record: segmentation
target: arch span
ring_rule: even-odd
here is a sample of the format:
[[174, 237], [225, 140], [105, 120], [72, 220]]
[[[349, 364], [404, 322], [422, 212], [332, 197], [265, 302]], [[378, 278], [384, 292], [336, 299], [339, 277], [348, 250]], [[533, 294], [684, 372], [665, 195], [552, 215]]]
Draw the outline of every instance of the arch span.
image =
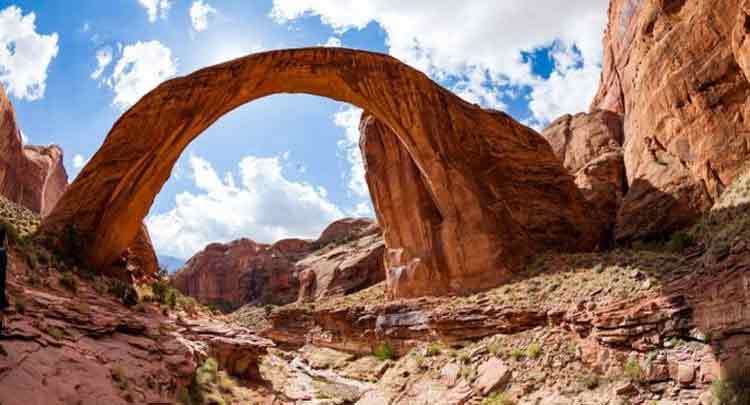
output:
[[[429, 79], [426, 75], [387, 55], [337, 48], [309, 48], [258, 53], [197, 71], [189, 75], [167, 81], [151, 91], [117, 121], [99, 149], [42, 224], [41, 231], [48, 234], [58, 232], [66, 225], [73, 225], [88, 238], [85, 258], [91, 266], [104, 267], [116, 260], [135, 237], [144, 218], [179, 157], [189, 143], [224, 114], [248, 102], [277, 93], [307, 93], [354, 104], [368, 111], [394, 136], [414, 167], [414, 172], [402, 174], [421, 177], [426, 199], [439, 219], [390, 216], [380, 216], [386, 229], [414, 221], [429, 224], [432, 236], [429, 246], [409, 246], [408, 238], [387, 246], [391, 253], [406, 252], [411, 262], [403, 264], [418, 272], [415, 259], [440, 256], [440, 268], [432, 268], [427, 286], [403, 289], [405, 295], [464, 292], [502, 282], [518, 269], [528, 252], [546, 248], [589, 249], [598, 241], [597, 227], [587, 218], [584, 200], [544, 138], [502, 113], [485, 110], [465, 102]], [[402, 190], [392, 190], [391, 200]], [[388, 166], [384, 170], [399, 170], [397, 166]]]

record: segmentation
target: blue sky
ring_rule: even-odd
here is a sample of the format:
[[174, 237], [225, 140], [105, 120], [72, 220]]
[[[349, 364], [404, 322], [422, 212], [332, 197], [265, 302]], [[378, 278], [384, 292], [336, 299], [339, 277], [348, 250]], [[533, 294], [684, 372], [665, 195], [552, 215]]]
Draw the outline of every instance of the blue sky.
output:
[[[595, 90], [601, 63], [601, 35], [606, 15], [607, 0], [558, 1], [552, 0], [468, 0], [458, 9], [453, 1], [331, 0], [80, 0], [72, 3], [57, 0], [0, 0], [0, 78], [15, 105], [22, 131], [31, 144], [59, 143], [66, 153], [65, 164], [72, 179], [99, 146], [113, 123], [127, 107], [160, 81], [255, 51], [327, 44], [389, 53], [429, 74], [434, 79], [470, 101], [509, 112], [520, 121], [538, 129], [561, 114], [585, 111]], [[248, 237], [267, 242], [286, 236], [315, 237], [329, 221], [345, 215], [372, 215], [356, 148], [358, 109], [314, 96], [280, 95], [256, 101], [225, 116], [190, 146], [155, 202], [147, 221], [158, 252], [185, 258], [209, 242]]]

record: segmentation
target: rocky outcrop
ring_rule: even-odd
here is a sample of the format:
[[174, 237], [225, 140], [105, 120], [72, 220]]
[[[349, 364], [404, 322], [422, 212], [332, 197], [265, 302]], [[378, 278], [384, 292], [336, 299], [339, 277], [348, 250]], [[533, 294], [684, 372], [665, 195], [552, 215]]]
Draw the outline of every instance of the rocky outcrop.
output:
[[622, 119], [619, 114], [604, 110], [600, 110], [587, 114], [566, 115], [557, 119], [541, 133], [550, 143], [555, 153], [562, 161], [564, 166], [574, 177], [576, 183], [592, 206], [609, 233], [614, 226], [618, 210], [627, 186], [625, 176], [622, 147], [623, 139]]
[[750, 132], [746, 130], [750, 112], [750, 87], [747, 80], [747, 45], [744, 40], [748, 26], [745, 2], [737, 0], [720, 0], [711, 2], [614, 0], [610, 4], [608, 26], [604, 41], [604, 58], [601, 85], [591, 108], [609, 110], [623, 115], [625, 140], [624, 158], [629, 188], [617, 218], [616, 237], [622, 241], [661, 236], [694, 221], [714, 203], [750, 155]]
[[270, 245], [257, 243], [248, 239], [242, 239], [225, 244], [211, 244], [188, 261], [184, 267], [173, 276], [173, 285], [185, 294], [195, 297], [199, 302], [218, 305], [227, 311], [249, 303], [257, 305], [269, 304], [282, 305], [297, 301], [313, 301], [324, 298], [349, 294], [378, 283], [384, 279], [383, 260], [384, 245], [377, 225], [370, 220], [346, 218], [335, 222], [328, 226], [317, 240], [285, 239]]
[[[5, 318], [5, 327], [0, 344], [0, 402], [7, 405], [38, 404], [105, 403], [109, 404], [148, 403], [177, 403], [178, 395], [187, 391], [197, 367], [209, 357], [215, 358], [221, 368], [246, 383], [257, 381], [259, 360], [274, 344], [235, 325], [230, 325], [203, 312], [189, 314], [179, 309], [170, 310], [158, 304], [140, 304], [135, 308], [128, 308], [98, 285], [106, 280], [92, 282], [81, 280], [74, 292], [62, 287], [58, 272], [45, 266], [28, 268], [18, 252], [11, 249], [8, 295], [12, 305]], [[246, 403], [262, 403], [252, 399]]]
[[20, 129], [16, 121], [15, 111], [4, 91], [0, 87], [0, 194], [14, 202], [18, 203], [31, 210], [44, 216], [50, 212], [62, 195], [68, 184], [67, 174], [63, 165], [63, 150], [56, 145], [46, 146], [23, 145]]
[[[430, 261], [432, 257], [444, 257], [444, 267], [434, 268], [446, 282], [440, 283], [444, 293], [461, 293], [502, 283], [522, 268], [527, 253], [550, 249], [574, 250], [591, 248], [599, 243], [602, 230], [590, 221], [583, 197], [542, 136], [503, 113], [485, 110], [467, 103], [430, 80], [426, 75], [386, 55], [338, 48], [310, 48], [259, 53], [208, 68], [163, 83], [140, 100], [117, 121], [99, 151], [77, 177], [51, 215], [42, 223], [42, 233], [57, 233], [68, 224], [74, 224], [91, 237], [86, 253], [90, 267], [97, 268], [114, 261], [132, 242], [157, 193], [169, 177], [174, 164], [187, 145], [222, 115], [248, 102], [276, 93], [306, 93], [348, 102], [371, 112], [396, 136], [418, 168], [429, 194], [433, 212], [439, 212], [440, 221], [433, 224], [441, 242], [425, 252], [422, 246], [387, 246], [409, 262], [393, 262], [394, 267], [410, 267], [413, 259]], [[416, 283], [403, 294], [422, 295], [437, 292], [430, 284]], [[396, 217], [399, 222], [430, 222], [434, 218]], [[382, 223], [383, 228], [397, 227], [401, 224]]]

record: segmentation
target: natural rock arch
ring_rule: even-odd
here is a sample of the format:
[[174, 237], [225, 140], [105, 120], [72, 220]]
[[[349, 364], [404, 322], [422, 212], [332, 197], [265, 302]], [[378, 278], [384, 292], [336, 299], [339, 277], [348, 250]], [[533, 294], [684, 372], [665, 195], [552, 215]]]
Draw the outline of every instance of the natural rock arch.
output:
[[598, 227], [588, 218], [583, 198], [545, 140], [540, 135], [499, 112], [485, 110], [464, 101], [430, 80], [426, 75], [387, 55], [343, 49], [314, 48], [274, 51], [250, 55], [165, 82], [145, 96], [116, 122], [101, 147], [88, 163], [41, 226], [42, 234], [53, 234], [72, 224], [87, 238], [85, 261], [98, 268], [113, 263], [134, 239], [154, 199], [170, 175], [173, 166], [188, 144], [224, 114], [246, 103], [277, 93], [308, 93], [350, 103], [365, 109], [395, 135], [415, 166], [439, 218], [390, 218], [394, 221], [431, 223], [433, 242], [426, 251], [423, 246], [387, 246], [391, 255], [410, 258], [398, 272], [403, 280], [403, 270], [418, 271], [420, 258], [429, 255], [441, 256], [440, 269], [431, 269], [431, 279], [395, 295], [410, 296], [438, 293], [461, 293], [505, 282], [521, 266], [528, 253], [541, 249], [589, 249], [599, 241]]

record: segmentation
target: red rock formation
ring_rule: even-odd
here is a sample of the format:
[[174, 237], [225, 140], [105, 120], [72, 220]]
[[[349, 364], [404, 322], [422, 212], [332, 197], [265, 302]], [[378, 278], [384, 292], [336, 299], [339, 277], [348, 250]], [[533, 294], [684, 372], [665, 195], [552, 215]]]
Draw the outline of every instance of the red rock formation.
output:
[[49, 213], [63, 194], [68, 183], [67, 174], [63, 165], [63, 152], [57, 145], [43, 146], [23, 145], [20, 130], [16, 121], [15, 112], [13, 106], [0, 86], [0, 193], [12, 201], [18, 203], [43, 216]]
[[550, 143], [555, 153], [563, 162], [564, 167], [573, 175], [576, 183], [582, 191], [585, 197], [593, 206], [608, 230], [611, 231], [626, 187], [622, 148], [623, 136], [621, 115], [608, 111], [600, 110], [589, 114], [581, 113], [574, 116], [568, 115], [560, 117], [541, 133]]
[[[165, 82], [144, 97], [117, 121], [102, 147], [76, 179], [42, 227], [42, 233], [57, 233], [67, 224], [74, 224], [93, 237], [86, 256], [94, 269], [114, 261], [134, 239], [140, 224], [183, 150], [212, 123], [227, 112], [256, 99], [278, 93], [308, 93], [351, 103], [370, 111], [396, 135], [420, 171], [434, 208], [441, 216], [435, 232], [442, 242], [424, 253], [421, 246], [387, 246], [391, 249], [418, 252], [423, 260], [430, 261], [432, 256], [444, 256], [446, 266], [430, 271], [441, 272], [450, 292], [459, 293], [500, 283], [520, 268], [526, 252], [548, 249], [589, 249], [600, 241], [600, 230], [589, 219], [583, 197], [541, 136], [504, 114], [485, 110], [467, 103], [430, 80], [427, 76], [386, 55], [344, 49], [318, 48], [266, 52], [244, 57]], [[431, 284], [414, 285], [403, 291], [414, 296], [432, 292]], [[398, 218], [398, 221], [429, 221], [433, 218]]]
[[616, 237], [623, 241], [663, 234], [690, 223], [711, 206], [750, 155], [750, 134], [746, 124], [750, 118], [750, 88], [746, 77], [748, 44], [744, 41], [747, 29], [746, 3], [738, 0], [720, 0], [709, 2], [688, 2], [680, 0], [639, 1], [635, 0], [613, 0], [610, 5], [608, 26], [604, 41], [604, 58], [601, 86], [591, 108], [610, 110], [624, 115], [624, 156], [629, 188], [617, 220]]
[[247, 303], [284, 305], [298, 300], [313, 301], [327, 297], [345, 295], [373, 285], [384, 279], [383, 260], [384, 245], [376, 224], [369, 220], [348, 218], [335, 222], [327, 227], [318, 240], [285, 239], [270, 245], [257, 243], [248, 239], [242, 239], [225, 244], [211, 244], [190, 259], [182, 269], [173, 276], [173, 284], [183, 293], [194, 297], [203, 303], [219, 304], [230, 310]]

